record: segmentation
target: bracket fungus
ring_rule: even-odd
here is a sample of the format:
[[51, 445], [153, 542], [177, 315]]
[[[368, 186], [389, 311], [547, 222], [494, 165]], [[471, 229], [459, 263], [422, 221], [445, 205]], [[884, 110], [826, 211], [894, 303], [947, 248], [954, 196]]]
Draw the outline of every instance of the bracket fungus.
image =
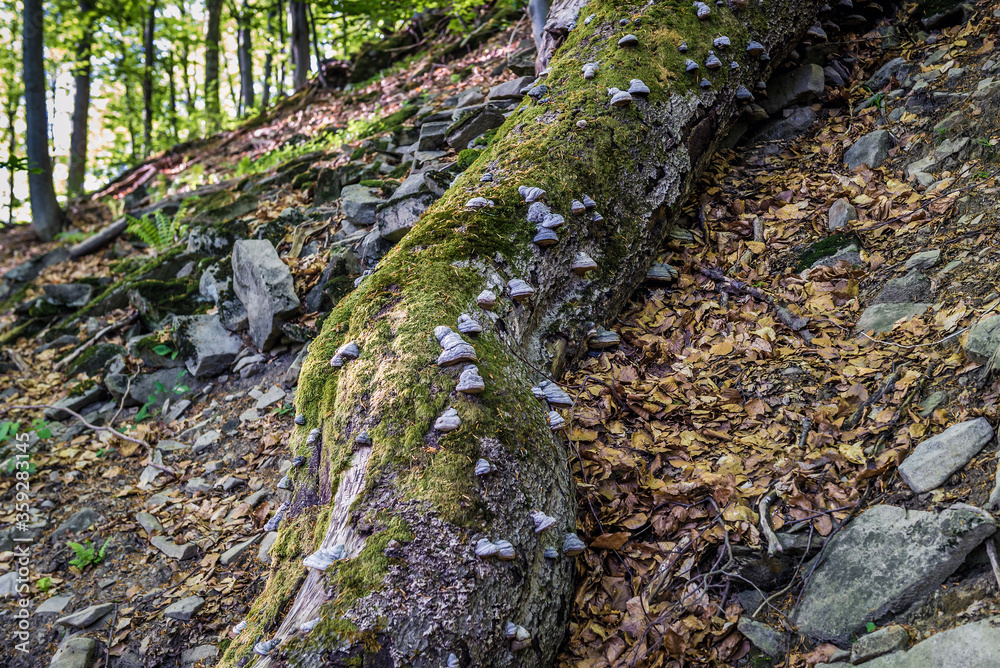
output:
[[341, 367], [347, 361], [353, 360], [358, 358], [360, 354], [360, 350], [356, 342], [352, 341], [340, 346], [331, 360], [331, 366], [336, 367]]
[[474, 472], [476, 476], [483, 476], [489, 474], [495, 470], [492, 464], [488, 460], [480, 458], [477, 462], [475, 467]]
[[628, 91], [629, 95], [645, 97], [649, 95], [650, 90], [645, 83], [638, 79], [631, 79]]
[[303, 559], [303, 565], [317, 570], [324, 571], [335, 562], [346, 558], [346, 548], [342, 543], [329, 548], [322, 548]]
[[520, 279], [513, 279], [507, 284], [510, 290], [511, 298], [517, 302], [521, 302], [535, 293], [534, 289], [524, 281]]
[[458, 327], [459, 331], [465, 334], [474, 335], [481, 333], [483, 329], [479, 322], [466, 313], [462, 313], [458, 319]]
[[548, 413], [548, 421], [551, 431], [557, 431], [564, 428], [566, 424], [565, 420], [556, 410], [550, 410]]
[[578, 537], [576, 533], [567, 533], [564, 538], [563, 549], [563, 553], [567, 556], [576, 556], [582, 553], [586, 548], [585, 543]]
[[436, 363], [442, 367], [451, 366], [460, 363], [477, 361], [477, 356], [474, 347], [463, 339], [459, 334], [454, 332], [449, 327], [441, 325], [435, 328], [434, 333], [443, 350]]
[[627, 34], [618, 40], [618, 45], [624, 47], [634, 47], [638, 45], [639, 41], [637, 37], [633, 34]]
[[558, 235], [549, 228], [541, 224], [537, 229], [537, 233], [533, 239], [533, 243], [542, 248], [554, 245], [558, 243], [559, 239]]
[[717, 57], [713, 51], [709, 51], [709, 55], [705, 62], [705, 64], [708, 69], [718, 69], [722, 64], [721, 60]]
[[579, 276], [584, 276], [587, 272], [597, 268], [597, 264], [590, 256], [583, 252], [577, 252], [572, 265], [572, 271]]
[[531, 203], [543, 200], [547, 192], [539, 187], [520, 186], [518, 191], [526, 203]]
[[485, 310], [492, 310], [495, 306], [497, 302], [497, 296], [491, 290], [484, 290], [477, 296], [477, 304]]
[[445, 433], [453, 431], [457, 429], [461, 426], [461, 420], [456, 409], [452, 407], [445, 410], [437, 419], [434, 424], [434, 429]]
[[541, 533], [556, 524], [556, 519], [539, 510], [534, 510], [529, 514], [535, 526], [535, 533]]
[[466, 203], [465, 208], [469, 209], [493, 208], [495, 202], [482, 197], [473, 197]]
[[467, 365], [463, 370], [461, 374], [457, 385], [456, 390], [463, 393], [476, 395], [481, 393], [485, 388], [485, 384], [476, 365]]

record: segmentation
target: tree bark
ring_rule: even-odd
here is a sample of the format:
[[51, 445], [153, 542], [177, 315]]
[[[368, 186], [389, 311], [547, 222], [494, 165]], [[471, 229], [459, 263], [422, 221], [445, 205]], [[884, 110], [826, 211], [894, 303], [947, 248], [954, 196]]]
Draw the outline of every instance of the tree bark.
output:
[[88, 124], [91, 86], [92, 6], [90, 0], [81, 0], [79, 4], [82, 26], [82, 32], [77, 47], [74, 75], [75, 90], [67, 181], [67, 194], [72, 195], [82, 194], [85, 180], [88, 142]]
[[251, 24], [252, 16], [247, 0], [243, 0], [240, 17], [239, 36], [239, 54], [240, 82], [242, 98], [243, 113], [248, 114], [255, 105], [252, 48]]
[[143, 158], [148, 157], [152, 151], [153, 113], [153, 75], [155, 64], [155, 48], [154, 41], [156, 9], [157, 5], [156, 0], [152, 0], [149, 6], [149, 13], [144, 28], [144, 62], [143, 85], [144, 129]]
[[303, 0], [292, 0], [288, 3], [291, 18], [290, 47], [295, 67], [293, 85], [296, 90], [304, 87], [307, 82], [310, 69], [310, 50], [307, 5]]
[[46, 80], [44, 70], [44, 16], [42, 0], [24, 0], [23, 19], [23, 67], [26, 128], [26, 152], [30, 171], [28, 177], [33, 230], [38, 238], [50, 242], [61, 229], [63, 220], [63, 213], [56, 198], [48, 142], [48, 123], [46, 97]]
[[206, 0], [206, 8], [208, 14], [205, 43], [206, 56], [205, 69], [205, 106], [211, 126], [217, 129], [221, 121], [219, 69], [220, 59], [220, 44], [222, 0]]
[[[646, 4], [639, 25], [620, 26], [621, 11], [613, 0], [593, 0], [584, 11], [597, 15], [588, 25], [581, 18], [552, 62], [547, 103], [523, 102], [498, 132], [496, 140], [348, 297], [333, 310], [310, 349], [299, 378], [295, 404], [307, 423], [291, 432], [290, 448], [308, 463], [292, 471], [290, 504], [273, 551], [272, 574], [220, 665], [237, 666], [257, 642], [276, 639], [279, 645], [255, 665], [348, 665], [441, 667], [453, 653], [461, 666], [551, 666], [565, 636], [575, 562], [562, 553], [564, 536], [577, 528], [569, 456], [563, 436], [549, 428], [549, 409], [531, 391], [567, 358], [586, 353], [588, 331], [614, 318], [646, 272], [712, 154], [745, 109], [735, 96], [738, 85], [752, 89], [794, 45], [816, 18], [816, 1], [765, 0], [738, 14], [714, 4], [708, 21], [697, 21], [693, 8], [664, 3]], [[435, 326], [455, 327], [461, 313], [471, 314], [485, 331], [462, 338], [473, 347], [486, 390], [477, 396], [456, 392], [456, 378], [464, 365], [440, 367]], [[549, 206], [567, 220], [555, 246], [538, 247], [519, 185], [544, 188]], [[714, 37], [725, 34], [734, 44], [723, 56], [740, 67], [688, 74], [674, 42], [653, 43], [654, 34], [686, 39], [692, 57], [703, 63]], [[623, 109], [609, 105], [608, 87], [628, 87], [631, 78], [642, 79], [651, 92]], [[510, 541], [516, 553], [512, 562], [476, 557], [475, 546], [480, 538]], [[318, 549], [337, 546], [346, 556], [323, 572], [303, 565], [303, 558]], [[570, 214], [571, 200], [592, 196], [604, 218]], [[434, 429], [435, 420], [449, 407], [457, 410], [462, 426], [448, 433]], [[521, 302], [511, 299], [508, 281], [524, 279], [535, 291]], [[349, 342], [357, 343], [361, 356], [331, 367], [335, 352]], [[571, 269], [579, 252], [594, 258], [597, 267], [582, 277]], [[555, 526], [537, 534], [530, 513], [539, 510], [555, 518]], [[751, 38], [770, 49], [766, 63], [743, 51]], [[494, 310], [478, 307], [477, 295], [486, 288], [500, 296]], [[581, 77], [581, 63], [602, 62], [594, 82]], [[505, 633], [508, 623], [523, 627], [531, 637], [511, 640]], [[470, 210], [465, 204], [474, 196], [488, 198], [494, 205]], [[616, 44], [628, 32], [640, 38], [635, 48]], [[480, 457], [493, 467], [486, 476], [473, 474]], [[321, 442], [314, 448], [306, 435], [319, 429]], [[316, 617], [322, 620], [309, 632], [299, 628]], [[704, 75], [714, 83], [707, 91], [697, 85]], [[558, 550], [555, 560], [543, 556], [546, 547]]]

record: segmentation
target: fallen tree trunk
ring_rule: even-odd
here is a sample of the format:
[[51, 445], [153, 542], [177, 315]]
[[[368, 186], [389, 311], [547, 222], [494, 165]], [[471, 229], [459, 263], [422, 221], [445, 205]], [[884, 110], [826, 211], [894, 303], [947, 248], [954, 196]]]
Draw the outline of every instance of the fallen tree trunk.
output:
[[[564, 537], [576, 527], [572, 481], [564, 440], [550, 428], [550, 408], [534, 398], [531, 387], [546, 379], [542, 370], [584, 350], [587, 331], [617, 314], [648, 267], [714, 149], [746, 106], [735, 98], [738, 85], [752, 89], [815, 20], [815, 2], [768, 1], [737, 12], [713, 5], [706, 21], [684, 2], [649, 4], [624, 27], [611, 0], [591, 2], [582, 13], [596, 17], [578, 24], [554, 58], [538, 103], [526, 100], [499, 132], [496, 141], [361, 284], [335, 308], [311, 346], [300, 376], [296, 403], [304, 423], [290, 436], [291, 449], [303, 464], [290, 473], [294, 491], [273, 550], [270, 579], [221, 662], [227, 666], [244, 665], [254, 646], [270, 654], [253, 665], [551, 666], [565, 635], [575, 565], [563, 552]], [[455, 391], [462, 364], [447, 366], [434, 328], [456, 326], [461, 313], [470, 314], [485, 331], [468, 336], [486, 389], [478, 395]], [[566, 219], [553, 246], [536, 245], [519, 185], [544, 188], [548, 206]], [[609, 105], [608, 87], [627, 89], [637, 77], [651, 92], [622, 108]], [[476, 557], [480, 538], [512, 543], [514, 560]], [[303, 559], [323, 547], [333, 562], [325, 571], [303, 565]], [[451, 432], [433, 428], [447, 409], [456, 409], [461, 426]], [[522, 301], [512, 299], [508, 282], [520, 278], [535, 290]], [[532, 510], [554, 517], [555, 526], [536, 534]], [[571, 200], [594, 199], [598, 209], [573, 216]], [[707, 73], [704, 62], [711, 48], [726, 61], [723, 68]], [[484, 289], [500, 296], [494, 309], [483, 310], [476, 299]], [[764, 43], [771, 60], [747, 54], [750, 39]], [[595, 80], [581, 77], [582, 64], [600, 62]], [[581, 277], [580, 254], [593, 258], [595, 268]], [[727, 35], [733, 46], [714, 50], [712, 39]], [[478, 459], [489, 461], [492, 472], [475, 475]], [[493, 206], [467, 207], [474, 196], [489, 199]], [[637, 46], [618, 45], [628, 32], [638, 36]], [[687, 56], [701, 65], [693, 75], [684, 71]], [[713, 80], [710, 90], [698, 87], [703, 75]], [[676, 50], [682, 39], [690, 46], [687, 55]], [[354, 342], [360, 355], [341, 347]]]

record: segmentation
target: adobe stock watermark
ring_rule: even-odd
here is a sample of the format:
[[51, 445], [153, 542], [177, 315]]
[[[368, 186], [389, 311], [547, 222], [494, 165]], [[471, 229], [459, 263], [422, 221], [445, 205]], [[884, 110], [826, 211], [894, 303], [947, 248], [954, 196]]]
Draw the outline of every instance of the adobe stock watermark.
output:
[[18, 577], [15, 590], [17, 597], [17, 609], [13, 616], [16, 621], [16, 629], [13, 634], [17, 652], [29, 653], [30, 627], [30, 607], [32, 600], [30, 592], [30, 577], [31, 571], [30, 544], [33, 539], [28, 532], [28, 523], [32, 521], [29, 511], [31, 501], [29, 447], [29, 434], [26, 432], [15, 435], [13, 463], [15, 471], [15, 515], [15, 532], [11, 532], [14, 545], [14, 564]]

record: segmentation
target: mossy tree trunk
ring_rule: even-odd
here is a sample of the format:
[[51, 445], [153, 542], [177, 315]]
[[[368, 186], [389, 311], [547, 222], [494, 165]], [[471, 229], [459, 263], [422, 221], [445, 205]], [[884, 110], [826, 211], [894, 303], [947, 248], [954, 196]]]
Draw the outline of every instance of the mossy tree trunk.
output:
[[[577, 354], [594, 323], [605, 323], [618, 313], [661, 245], [699, 173], [744, 108], [734, 97], [737, 86], [752, 87], [796, 42], [815, 18], [816, 2], [766, 1], [737, 12], [712, 4], [711, 18], [700, 22], [688, 2], [658, 2], [627, 13], [610, 0], [591, 1], [551, 63], [544, 103], [524, 102], [501, 129], [495, 142], [359, 287], [333, 310], [303, 365], [296, 402], [307, 422], [291, 435], [292, 454], [306, 457], [306, 464], [294, 469], [292, 503], [275, 545], [270, 579], [247, 617], [248, 625], [227, 650], [222, 665], [237, 666], [258, 641], [279, 638], [282, 643], [256, 665], [380, 665], [441, 667], [453, 653], [462, 666], [550, 666], [564, 638], [575, 569], [573, 560], [560, 554], [564, 535], [576, 529], [575, 507], [566, 441], [546, 423], [548, 409], [530, 392], [558, 357]], [[476, 397], [455, 392], [460, 365], [442, 369], [434, 327], [452, 327], [463, 312], [481, 322], [485, 332], [465, 339], [474, 346], [486, 390]], [[531, 243], [536, 232], [517, 188], [522, 185], [543, 187], [550, 207], [567, 218], [556, 245], [541, 249]], [[627, 88], [634, 77], [646, 82], [651, 94], [624, 108], [610, 107], [607, 87]], [[513, 562], [477, 558], [473, 548], [480, 537], [511, 542], [517, 554]], [[347, 557], [323, 572], [303, 566], [302, 559], [321, 547], [343, 546]], [[726, 66], [709, 74], [703, 66], [714, 36], [730, 36], [732, 47], [719, 53]], [[597, 202], [603, 221], [570, 214], [570, 202], [587, 194]], [[433, 430], [435, 419], [450, 407], [458, 410], [462, 427], [446, 434]], [[336, 369], [329, 363], [340, 345], [356, 341], [361, 356]], [[521, 278], [536, 289], [521, 303], [512, 302], [506, 283]], [[595, 259], [598, 267], [582, 278], [570, 270], [579, 251]], [[538, 509], [558, 519], [555, 526], [537, 535], [529, 513]], [[508, 621], [526, 628], [532, 638], [517, 645], [504, 636]], [[745, 54], [749, 39], [761, 41], [771, 53], [768, 63]], [[476, 298], [486, 288], [501, 297], [493, 312], [478, 308]], [[479, 457], [491, 461], [496, 471], [480, 478], [472, 472]], [[464, 206], [474, 195], [490, 199], [495, 207], [471, 210]], [[584, 80], [581, 65], [600, 61], [597, 79]], [[305, 440], [313, 427], [322, 430], [322, 445], [312, 449]], [[631, 32], [639, 38], [638, 47], [618, 47], [618, 39]], [[685, 72], [686, 56], [702, 64], [696, 77]], [[323, 620], [308, 634], [298, 627], [319, 616]], [[544, 559], [546, 547], [560, 549], [559, 559]], [[370, 436], [372, 445], [356, 444], [362, 431]], [[697, 85], [703, 75], [713, 82], [707, 91]], [[676, 51], [682, 39], [691, 47], [686, 55]]]

